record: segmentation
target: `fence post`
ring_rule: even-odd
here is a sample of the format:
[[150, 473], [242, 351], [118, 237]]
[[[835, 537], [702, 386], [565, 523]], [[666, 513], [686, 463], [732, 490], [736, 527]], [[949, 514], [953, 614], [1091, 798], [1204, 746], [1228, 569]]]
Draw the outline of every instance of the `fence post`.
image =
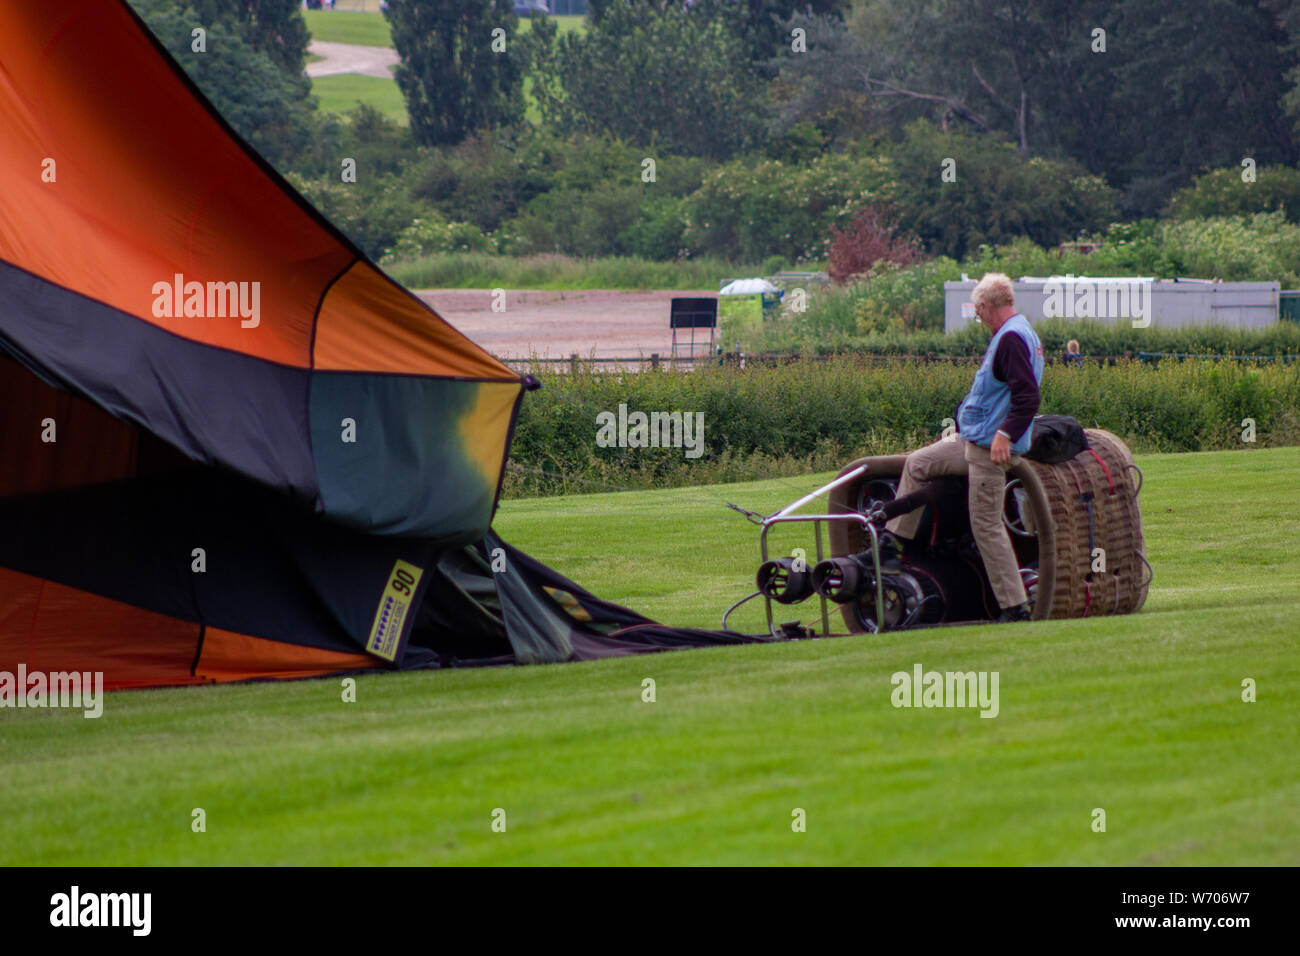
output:
[[570, 368], [571, 374], [575, 376], [578, 374], [579, 366], [579, 357], [578, 353], [571, 353], [570, 360]]
[[652, 370], [658, 370], [660, 363], [660, 355], [657, 353], [651, 353], [650, 360]]

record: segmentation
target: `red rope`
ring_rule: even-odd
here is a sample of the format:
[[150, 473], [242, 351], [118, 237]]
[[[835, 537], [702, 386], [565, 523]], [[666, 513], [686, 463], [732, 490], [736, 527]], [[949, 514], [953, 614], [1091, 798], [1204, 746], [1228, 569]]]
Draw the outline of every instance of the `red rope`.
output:
[[1109, 495], [1115, 495], [1115, 485], [1109, 469], [1101, 457], [1093, 449], [1089, 448], [1088, 451], [1096, 460], [1103, 470], [1107, 478], [1109, 486]]

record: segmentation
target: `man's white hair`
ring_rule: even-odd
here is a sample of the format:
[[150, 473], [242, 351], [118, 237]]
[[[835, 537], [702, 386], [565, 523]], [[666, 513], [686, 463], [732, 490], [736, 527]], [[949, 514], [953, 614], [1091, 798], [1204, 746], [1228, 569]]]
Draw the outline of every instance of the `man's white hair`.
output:
[[970, 298], [977, 308], [982, 303], [987, 303], [990, 307], [995, 308], [1014, 305], [1014, 295], [1010, 278], [1004, 273], [986, 273], [979, 281], [973, 290]]

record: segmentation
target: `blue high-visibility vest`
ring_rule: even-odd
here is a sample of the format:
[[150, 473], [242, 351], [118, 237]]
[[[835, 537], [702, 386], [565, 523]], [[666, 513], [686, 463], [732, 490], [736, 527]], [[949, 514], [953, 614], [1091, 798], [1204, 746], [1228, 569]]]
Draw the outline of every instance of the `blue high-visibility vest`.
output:
[[[970, 391], [958, 409], [958, 428], [961, 437], [982, 447], [989, 448], [1010, 407], [1011, 393], [1008, 384], [996, 379], [993, 372], [994, 358], [1001, 339], [1008, 334], [1020, 335], [1027, 347], [1036, 383], [1041, 384], [1044, 362], [1040, 340], [1027, 319], [1019, 312], [1009, 318], [992, 337]], [[1020, 437], [1012, 436], [1011, 448], [1012, 454], [1023, 455], [1030, 447], [1033, 429], [1032, 422]]]

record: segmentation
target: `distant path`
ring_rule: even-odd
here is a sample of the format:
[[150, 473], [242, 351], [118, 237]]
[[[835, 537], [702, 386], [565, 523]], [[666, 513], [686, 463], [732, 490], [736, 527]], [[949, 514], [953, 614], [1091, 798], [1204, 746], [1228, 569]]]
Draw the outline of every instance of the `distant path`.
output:
[[562, 358], [577, 353], [584, 357], [634, 357], [656, 353], [667, 356], [671, 350], [669, 323], [670, 300], [674, 297], [716, 297], [716, 291], [627, 291], [593, 290], [548, 291], [536, 290], [506, 291], [506, 312], [492, 312], [492, 290], [448, 289], [416, 292], [453, 326], [488, 351], [502, 358], [525, 358], [535, 353], [540, 357]]
[[393, 79], [392, 67], [398, 65], [399, 59], [397, 52], [390, 48], [314, 40], [309, 45], [308, 52], [324, 58], [320, 61], [307, 64], [305, 71], [309, 77], [319, 77], [343, 74], [356, 74], [386, 79]]

